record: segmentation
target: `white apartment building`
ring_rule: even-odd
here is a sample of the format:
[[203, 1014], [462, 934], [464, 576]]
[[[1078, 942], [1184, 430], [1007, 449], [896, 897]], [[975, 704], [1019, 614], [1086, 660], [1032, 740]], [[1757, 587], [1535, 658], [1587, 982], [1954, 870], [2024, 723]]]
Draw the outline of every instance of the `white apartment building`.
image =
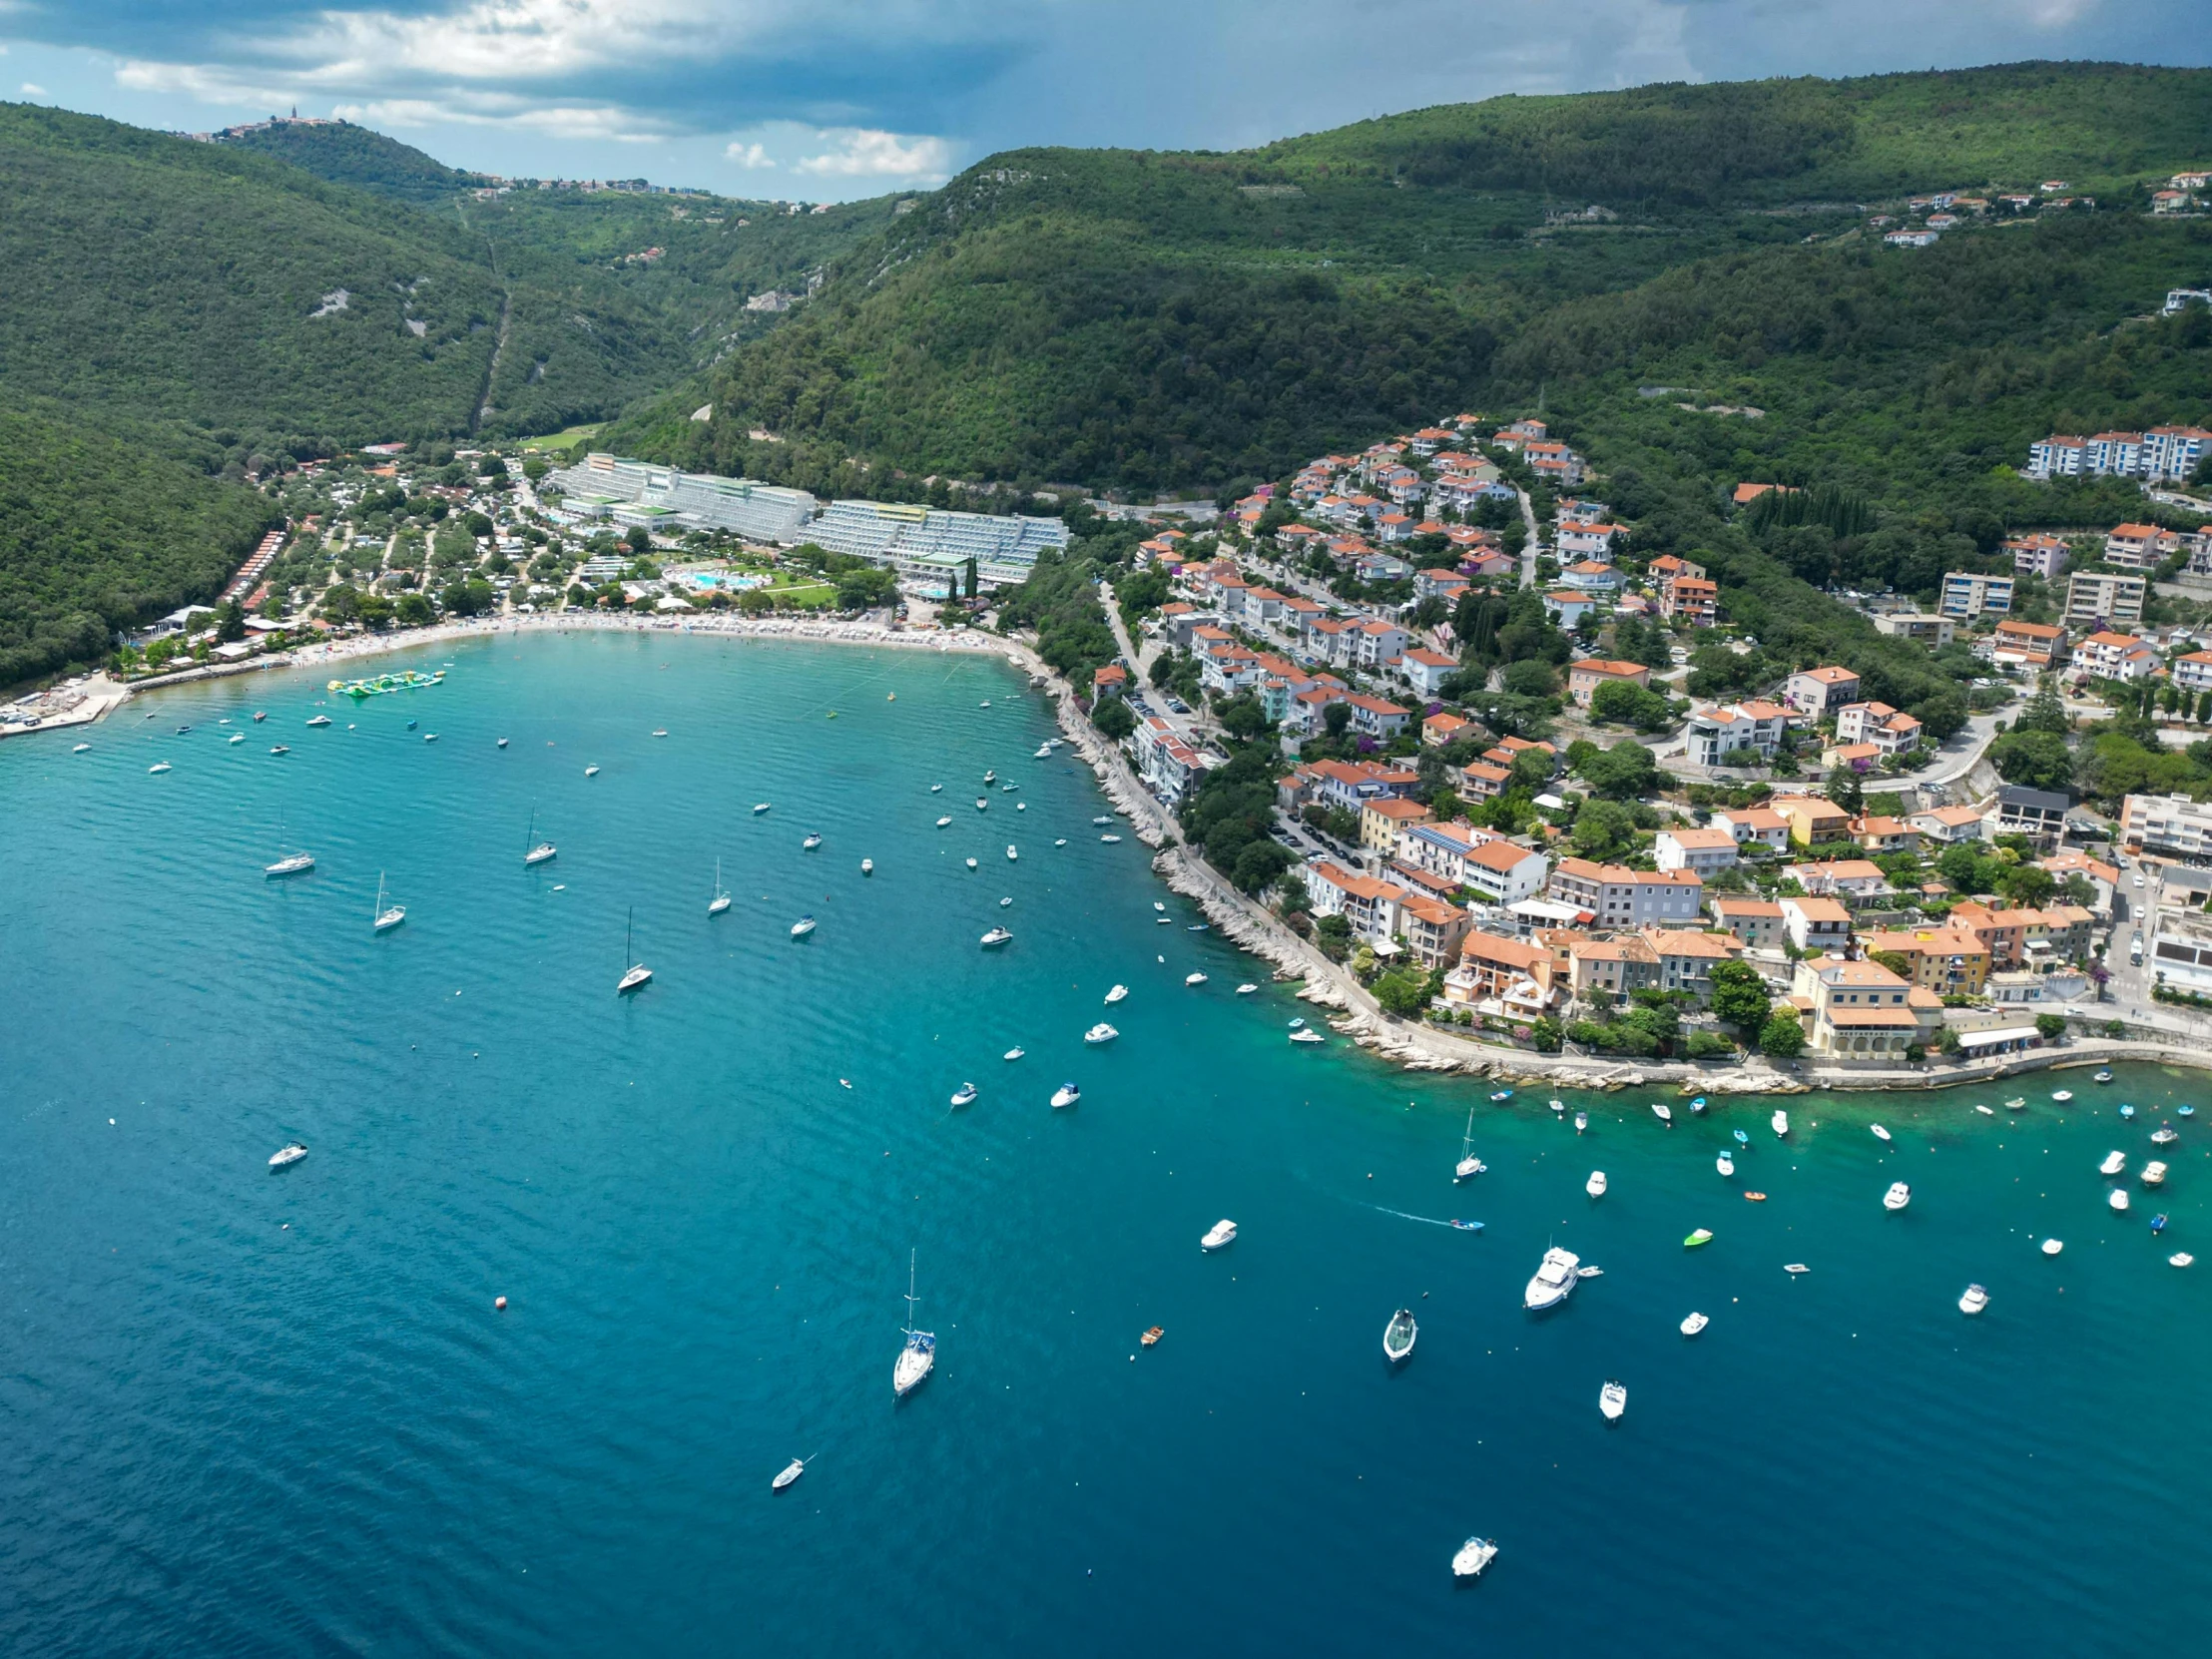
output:
[[2150, 677], [2163, 665], [2158, 653], [2138, 637], [2110, 632], [2099, 632], [2086, 636], [2074, 648], [2072, 667], [2076, 672], [2091, 678], [2130, 682]]
[[1721, 706], [1691, 716], [1686, 726], [1687, 756], [1692, 765], [1709, 768], [1720, 766], [1726, 756], [1752, 750], [1764, 761], [1772, 761], [1786, 736], [1792, 711], [1780, 705], [1758, 699], [1737, 705]]
[[1572, 857], [1561, 859], [1550, 875], [1546, 895], [1592, 913], [1596, 926], [1617, 928], [1647, 925], [1695, 925], [1702, 901], [1703, 881], [1693, 870], [1639, 871], [1621, 865], [1601, 865]]
[[1654, 861], [1661, 872], [1687, 869], [1703, 876], [1738, 863], [1738, 846], [1734, 836], [1728, 830], [1676, 828], [1660, 831], [1655, 839]]
[[1860, 683], [1858, 675], [1843, 667], [1825, 666], [1793, 673], [1785, 684], [1785, 700], [1793, 708], [1815, 718], [1853, 702], [1857, 697]]
[[1966, 572], [1947, 572], [1944, 577], [1939, 609], [1943, 615], [1958, 619], [1968, 619], [1984, 613], [2009, 613], [2013, 602], [2014, 577]]
[[2175, 659], [2170, 666], [2173, 684], [2179, 691], [2198, 694], [2212, 689], [2212, 652], [2193, 652]]
[[2066, 622], [2069, 629], [2084, 625], [2126, 625], [2140, 622], [2147, 593], [2147, 580], [2142, 576], [2111, 573], [2074, 572], [2068, 579]]
[[2119, 845], [2131, 853], [2149, 853], [2189, 858], [2212, 855], [2212, 803], [2199, 803], [2178, 795], [2126, 796], [2116, 838]]
[[1790, 819], [1771, 808], [1722, 809], [1711, 814], [1710, 824], [1731, 833], [1740, 845], [1758, 845], [1777, 850], [1787, 849], [1790, 838]]

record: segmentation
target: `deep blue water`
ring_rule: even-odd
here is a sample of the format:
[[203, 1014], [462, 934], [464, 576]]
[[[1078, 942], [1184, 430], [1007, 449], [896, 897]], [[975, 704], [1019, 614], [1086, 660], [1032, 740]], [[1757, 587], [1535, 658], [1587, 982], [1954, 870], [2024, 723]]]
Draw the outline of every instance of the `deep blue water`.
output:
[[[1593, 1097], [1583, 1138], [1543, 1107], [1285, 1041], [1298, 1006], [1210, 933], [1151, 876], [1141, 844], [1100, 844], [1094, 782], [1071, 760], [1036, 761], [1047, 711], [995, 662], [776, 643], [578, 636], [462, 645], [445, 686], [368, 702], [311, 732], [320, 678], [261, 676], [144, 698], [88, 738], [0, 744], [0, 1649], [29, 1654], [1022, 1653], [1459, 1651], [1697, 1655], [2195, 1651], [2206, 1615], [2207, 1114], [2184, 1126], [2168, 1186], [2112, 1217], [2095, 1163], [2112, 1146], [2139, 1168], [2170, 1105], [2212, 1100], [2204, 1078], [2137, 1069], [2068, 1107], [1977, 1117], [1972, 1095], [1793, 1100], [1787, 1147], [1754, 1102], [1662, 1129], [1642, 1094]], [[911, 1399], [890, 1395], [910, 1249], [940, 1362]], [[1519, 1288], [1554, 1238], [1607, 1270], [1549, 1317], [1524, 1315]], [[1454, 1587], [1446, 1562], [1473, 1531], [1503, 1550], [1479, 1585]], [[1395, 1306], [1420, 1316], [1418, 1352], [1392, 1376], [1379, 1340]], [[615, 997], [629, 911], [652, 986]], [[380, 869], [410, 917], [382, 938], [367, 925]], [[313, 875], [265, 881], [281, 839], [314, 850]], [[1472, 1101], [1481, 1179], [1448, 1183]], [[1119, 979], [1118, 1044], [1080, 1043]], [[1753, 1139], [1727, 1183], [1712, 1155], [1739, 1124]], [[558, 861], [520, 865], [532, 811]], [[1198, 1235], [1228, 1215], [1240, 1242], [1204, 1258]], [[784, 1461], [820, 1454], [791, 1493], [767, 1488]], [[1631, 1393], [1616, 1427], [1596, 1410], [1608, 1377]], [[1953, 1306], [1971, 1279], [1995, 1298], [1977, 1322]], [[296, 1137], [311, 1157], [273, 1177], [268, 1154]], [[986, 766], [1021, 788], [972, 807]], [[735, 908], [705, 915], [718, 855]], [[1902, 1216], [1878, 1202], [1897, 1177], [1916, 1193]]]

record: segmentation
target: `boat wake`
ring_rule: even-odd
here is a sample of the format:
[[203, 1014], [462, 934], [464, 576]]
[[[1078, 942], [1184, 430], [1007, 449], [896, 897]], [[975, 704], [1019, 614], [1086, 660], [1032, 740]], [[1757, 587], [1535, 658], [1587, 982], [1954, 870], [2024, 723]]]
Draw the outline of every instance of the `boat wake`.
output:
[[1426, 1217], [1371, 1204], [1366, 1206], [1380, 1213], [1424, 1224], [1456, 1230], [1470, 1230], [1469, 1225], [1455, 1221]]

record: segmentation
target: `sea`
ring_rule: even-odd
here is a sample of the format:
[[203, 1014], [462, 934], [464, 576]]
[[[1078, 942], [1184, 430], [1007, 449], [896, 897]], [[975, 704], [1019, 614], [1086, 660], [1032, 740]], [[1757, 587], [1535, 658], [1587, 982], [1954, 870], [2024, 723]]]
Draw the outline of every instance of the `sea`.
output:
[[[0, 746], [0, 1650], [43, 1655], [1207, 1654], [2078, 1655], [2197, 1651], [2212, 1604], [2212, 1448], [2199, 1415], [2212, 1355], [2212, 1089], [2204, 1075], [2139, 1066], [1924, 1094], [1790, 1097], [1715, 1102], [1704, 1116], [1653, 1088], [1492, 1101], [1487, 1083], [1398, 1071], [1344, 1042], [1290, 1043], [1306, 1008], [1164, 886], [1099, 791], [1021, 675], [985, 656], [650, 633], [480, 637], [342, 669], [448, 668], [440, 686], [351, 702], [305, 670], [206, 682], [142, 697], [90, 730]], [[1523, 1312], [1521, 1288], [1554, 1243], [1603, 1270], [1547, 1315]], [[910, 1276], [935, 1375], [893, 1399]], [[1455, 1583], [1448, 1562], [1470, 1535], [1499, 1546], [1482, 1579]], [[1381, 1338], [1394, 1309], [1417, 1316], [1416, 1351], [1393, 1369]], [[271, 880], [263, 866], [304, 848], [313, 872]], [[372, 933], [379, 882], [405, 923]], [[1608, 1380], [1629, 1394], [1617, 1424], [1597, 1408]], [[1210, 1255], [1199, 1237], [1227, 1217], [1240, 1236]], [[1463, 1143], [1488, 1169], [1454, 1186]]]

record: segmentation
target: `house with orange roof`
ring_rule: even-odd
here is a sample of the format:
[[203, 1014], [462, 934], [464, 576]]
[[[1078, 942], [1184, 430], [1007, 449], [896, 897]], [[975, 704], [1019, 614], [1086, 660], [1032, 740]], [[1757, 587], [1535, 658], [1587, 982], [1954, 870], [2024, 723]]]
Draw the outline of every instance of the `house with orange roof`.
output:
[[1751, 754], [1756, 763], [1772, 761], [1779, 752], [1792, 720], [1792, 711], [1781, 705], [1757, 699], [1740, 704], [1720, 706], [1692, 714], [1686, 725], [1686, 754], [1691, 764], [1710, 769], [1727, 764], [1727, 757]]
[[1791, 822], [1790, 839], [1800, 845], [1808, 846], [1847, 839], [1851, 816], [1847, 810], [1820, 797], [1798, 796], [1777, 799], [1772, 806]]
[[1749, 948], [1778, 949], [1785, 937], [1783, 912], [1779, 903], [1736, 893], [1715, 893], [1708, 904], [1718, 923]]
[[1879, 815], [1866, 815], [1852, 821], [1851, 837], [1869, 851], [1882, 854], [1917, 851], [1920, 844], [1920, 833], [1907, 822], [1891, 817]]
[[1604, 1004], [1636, 990], [1656, 987], [1659, 970], [1657, 951], [1640, 934], [1630, 932], [1600, 937], [1581, 937], [1569, 943], [1569, 986], [1574, 999]]
[[1941, 998], [1933, 991], [1914, 985], [1877, 962], [1812, 958], [1796, 964], [1792, 995], [1808, 999], [1809, 1046], [1815, 1054], [1897, 1061], [1905, 1058], [1909, 1049], [1931, 1047], [1939, 1035], [1942, 1019]]
[[1998, 666], [2024, 666], [2036, 670], [2064, 663], [2066, 648], [2065, 630], [2060, 626], [2030, 623], [2008, 618], [1995, 626], [1990, 645], [1990, 660]]
[[1546, 886], [1546, 896], [1590, 913], [1599, 927], [1631, 927], [1653, 924], [1694, 926], [1702, 902], [1703, 880], [1691, 870], [1643, 871], [1620, 865], [1602, 864], [1567, 856], [1553, 868]]
[[1586, 560], [1564, 567], [1559, 579], [1563, 585], [1596, 594], [1609, 595], [1617, 591], [1621, 585], [1619, 573], [1610, 565], [1591, 560]]
[[1849, 947], [1852, 928], [1850, 913], [1837, 899], [1823, 896], [1788, 896], [1779, 900], [1785, 934], [1801, 952], [1841, 951]]
[[1734, 836], [1726, 830], [1710, 828], [1698, 829], [1676, 827], [1659, 830], [1655, 839], [1654, 862], [1660, 870], [1690, 869], [1703, 877], [1722, 869], [1735, 866], [1738, 861], [1738, 845]]
[[1871, 931], [1861, 936], [1861, 943], [1868, 957], [1893, 953], [1906, 959], [1907, 966], [1899, 971], [1913, 983], [1945, 995], [1978, 996], [1984, 992], [1992, 965], [1988, 947], [1970, 931], [1956, 927]]
[[1705, 568], [1676, 555], [1668, 554], [1652, 560], [1646, 567], [1646, 574], [1656, 583], [1664, 583], [1678, 577], [1704, 578], [1707, 574]]
[[1618, 524], [1575, 518], [1561, 518], [1556, 524], [1555, 545], [1560, 559], [1587, 559], [1610, 563], [1614, 556], [1614, 542], [1621, 528]]
[[1358, 734], [1385, 741], [1394, 738], [1407, 728], [1413, 711], [1384, 700], [1362, 694], [1355, 694], [1342, 699], [1352, 708], [1352, 730]]
[[1461, 938], [1459, 962], [1444, 978], [1444, 997], [1448, 1004], [1468, 1005], [1514, 998], [1532, 1017], [1556, 1000], [1555, 984], [1562, 966], [1548, 947], [1472, 928]]
[[1472, 927], [1472, 919], [1464, 909], [1427, 893], [1408, 892], [1398, 900], [1398, 921], [1407, 951], [1423, 970], [1447, 969], [1457, 962], [1460, 944]]
[[1888, 894], [1893, 890], [1884, 871], [1868, 858], [1839, 858], [1788, 866], [1786, 873], [1810, 894], [1836, 896], [1858, 901]]
[[1425, 647], [1408, 647], [1393, 664], [1407, 682], [1424, 698], [1440, 695], [1444, 681], [1458, 672], [1460, 666], [1455, 659]]
[[1702, 1003], [1709, 1002], [1711, 994], [1710, 972], [1717, 963], [1738, 959], [1744, 950], [1743, 943], [1730, 934], [1702, 931], [1693, 927], [1669, 928], [1645, 927], [1637, 935], [1655, 953], [1657, 972], [1655, 988], [1667, 992], [1686, 992]]
[[1351, 871], [1328, 859], [1309, 864], [1304, 871], [1311, 913], [1317, 916], [1344, 915], [1355, 936], [1370, 943], [1393, 939], [1398, 929], [1398, 908], [1406, 890], [1378, 878]]
[[1461, 733], [1472, 729], [1472, 723], [1461, 717], [1442, 711], [1424, 717], [1421, 725], [1423, 746], [1440, 747], [1450, 742]]
[[1681, 627], [1711, 628], [1717, 620], [1717, 584], [1710, 580], [1678, 575], [1660, 585], [1660, 615]]
[[1129, 677], [1127, 669], [1118, 664], [1108, 664], [1094, 671], [1093, 686], [1094, 700], [1125, 695], [1128, 689]]
[[1598, 688], [1604, 685], [1624, 683], [1648, 689], [1651, 671], [1646, 665], [1624, 661], [1591, 658], [1572, 663], [1569, 668], [1568, 687], [1571, 700], [1582, 708], [1588, 708]]
[[1928, 809], [1911, 815], [1906, 822], [1930, 842], [1944, 846], [1984, 838], [1984, 821], [1980, 812], [1972, 807], [1958, 806]]
[[1579, 626], [1583, 619], [1597, 611], [1599, 603], [1596, 596], [1578, 589], [1553, 589], [1545, 591], [1541, 601], [1546, 612], [1563, 630], [1572, 631]]
[[1755, 845], [1776, 850], [1786, 847], [1792, 836], [1791, 819], [1772, 808], [1730, 808], [1714, 811], [1709, 821], [1713, 827], [1728, 830], [1741, 846]]
[[2103, 679], [2131, 682], [2152, 677], [2165, 667], [2159, 654], [2139, 637], [2101, 630], [2087, 636], [2075, 647], [2071, 665], [2074, 672], [2086, 678]]
[[1503, 794], [1510, 785], [1511, 768], [1491, 761], [1474, 761], [1460, 769], [1458, 791], [1473, 801], [1486, 801]]
[[1361, 813], [1361, 844], [1387, 856], [1394, 854], [1400, 831], [1431, 821], [1434, 815], [1427, 806], [1415, 800], [1386, 797], [1366, 802]]
[[1825, 666], [1793, 673], [1785, 684], [1784, 701], [1793, 709], [1816, 720], [1857, 700], [1861, 677], [1841, 666]]

